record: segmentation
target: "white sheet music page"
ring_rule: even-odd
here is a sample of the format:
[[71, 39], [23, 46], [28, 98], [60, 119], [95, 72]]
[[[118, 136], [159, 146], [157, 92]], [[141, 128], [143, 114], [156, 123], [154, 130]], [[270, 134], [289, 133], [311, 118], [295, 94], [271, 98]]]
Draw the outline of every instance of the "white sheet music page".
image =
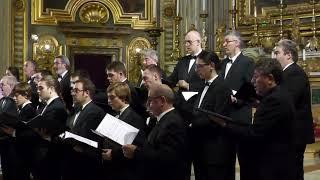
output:
[[197, 92], [186, 91], [182, 92], [182, 94], [185, 100], [188, 101], [192, 96], [193, 98], [193, 96], [198, 94], [198, 92]]
[[89, 145], [93, 147], [98, 148], [98, 142], [94, 141], [78, 135], [74, 134], [70, 132], [67, 131], [63, 134], [65, 135], [59, 136], [65, 139], [67, 138], [71, 138], [76, 139], [76, 140]]
[[130, 144], [132, 144], [133, 141], [137, 135], [139, 131], [140, 130], [132, 126], [109, 114], [106, 114], [106, 115], [101, 122], [97, 128], [96, 131], [121, 145]]

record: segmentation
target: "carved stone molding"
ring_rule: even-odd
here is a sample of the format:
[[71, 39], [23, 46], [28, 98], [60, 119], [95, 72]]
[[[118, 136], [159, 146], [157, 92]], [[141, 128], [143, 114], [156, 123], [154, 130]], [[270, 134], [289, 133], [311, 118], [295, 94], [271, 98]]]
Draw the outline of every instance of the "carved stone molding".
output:
[[90, 2], [85, 4], [81, 7], [79, 12], [80, 20], [85, 23], [91, 23], [96, 24], [100, 23], [102, 24], [106, 23], [109, 19], [109, 11], [105, 5], [101, 3], [97, 2]]

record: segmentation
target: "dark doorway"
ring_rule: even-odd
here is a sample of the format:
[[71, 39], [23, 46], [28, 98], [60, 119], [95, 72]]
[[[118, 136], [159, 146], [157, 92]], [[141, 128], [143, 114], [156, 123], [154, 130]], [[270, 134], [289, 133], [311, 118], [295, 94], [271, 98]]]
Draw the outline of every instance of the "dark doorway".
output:
[[107, 86], [106, 82], [105, 69], [107, 65], [111, 62], [111, 55], [103, 54], [74, 54], [74, 70], [77, 70], [82, 69], [88, 71], [91, 78], [97, 89], [102, 90], [106, 89]]

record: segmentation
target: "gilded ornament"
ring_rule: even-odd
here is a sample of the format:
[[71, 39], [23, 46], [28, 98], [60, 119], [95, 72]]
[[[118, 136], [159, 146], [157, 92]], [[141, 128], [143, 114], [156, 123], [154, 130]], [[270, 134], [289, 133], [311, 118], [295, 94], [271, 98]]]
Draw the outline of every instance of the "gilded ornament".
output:
[[81, 7], [79, 12], [80, 20], [85, 23], [92, 23], [96, 24], [99, 23], [103, 24], [107, 22], [109, 19], [109, 12], [107, 8], [104, 4], [97, 2], [91, 2], [85, 4]]

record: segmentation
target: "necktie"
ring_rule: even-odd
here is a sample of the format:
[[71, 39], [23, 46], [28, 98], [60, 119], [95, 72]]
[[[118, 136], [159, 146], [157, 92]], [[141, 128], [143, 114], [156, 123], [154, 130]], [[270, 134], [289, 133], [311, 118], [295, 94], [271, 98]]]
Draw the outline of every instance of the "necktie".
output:
[[205, 86], [210, 86], [210, 82], [205, 82]]
[[115, 117], [118, 118], [120, 117], [120, 111], [118, 111], [115, 113]]

